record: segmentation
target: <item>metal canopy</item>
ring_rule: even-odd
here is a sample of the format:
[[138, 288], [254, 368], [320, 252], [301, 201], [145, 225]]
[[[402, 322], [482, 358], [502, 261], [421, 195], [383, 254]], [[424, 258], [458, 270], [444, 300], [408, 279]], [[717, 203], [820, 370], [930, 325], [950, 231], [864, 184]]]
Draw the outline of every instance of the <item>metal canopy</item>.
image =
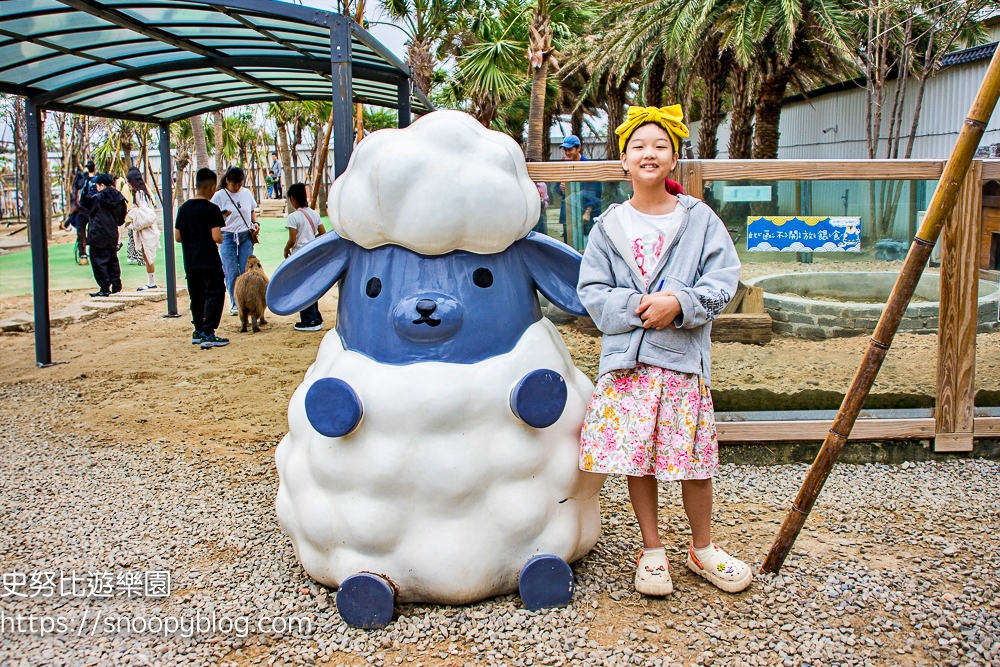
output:
[[[398, 109], [400, 81], [410, 78], [410, 70], [350, 17], [275, 0], [226, 0], [208, 3], [182, 0], [0, 0], [0, 91], [23, 96], [42, 108], [153, 123], [168, 122], [233, 106], [284, 100], [329, 100], [331, 95], [331, 62], [350, 62], [353, 101]], [[330, 33], [345, 20], [350, 26], [350, 52], [346, 58], [334, 52]], [[419, 90], [413, 90], [412, 111], [427, 113], [434, 107]]]

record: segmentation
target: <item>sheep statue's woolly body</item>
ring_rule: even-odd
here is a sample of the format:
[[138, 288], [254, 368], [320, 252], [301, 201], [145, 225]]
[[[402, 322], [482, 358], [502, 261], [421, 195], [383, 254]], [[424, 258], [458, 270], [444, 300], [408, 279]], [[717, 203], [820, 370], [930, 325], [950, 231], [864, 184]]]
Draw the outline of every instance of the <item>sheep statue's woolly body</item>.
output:
[[336, 600], [342, 617], [358, 627], [383, 627], [391, 617], [393, 601], [465, 604], [518, 589], [527, 608], [568, 604], [574, 585], [569, 563], [587, 554], [600, 535], [599, 492], [605, 477], [578, 470], [579, 434], [593, 385], [574, 365], [557, 329], [541, 315], [537, 291], [568, 313], [586, 314], [576, 292], [581, 256], [564, 244], [531, 231], [539, 216], [539, 198], [516, 142], [457, 111], [441, 111], [427, 115], [405, 130], [381, 130], [359, 143], [346, 170], [330, 190], [329, 212], [334, 230], [301, 248], [274, 272], [266, 296], [271, 311], [283, 316], [304, 309], [337, 283], [339, 292], [337, 329], [328, 333], [289, 407], [289, 431], [275, 453], [280, 480], [276, 511], [306, 572], [328, 586], [341, 586]]
[[[318, 581], [333, 587], [360, 570], [386, 574], [399, 588], [399, 600], [460, 605], [517, 590], [519, 569], [536, 553], [552, 553], [572, 562], [588, 553], [601, 533], [598, 499], [603, 477], [578, 471], [579, 428], [594, 386], [573, 364], [559, 334], [547, 319], [530, 326], [512, 352], [470, 365], [432, 362], [402, 366], [383, 365], [343, 347], [335, 330], [326, 335], [316, 361], [292, 399], [289, 410], [290, 431], [275, 453], [281, 482], [277, 503], [279, 521], [291, 536], [303, 568]], [[348, 380], [365, 404], [365, 417], [355, 433], [333, 440], [314, 432], [305, 414], [304, 397], [312, 381], [329, 375]], [[538, 367], [554, 369], [566, 379], [570, 394], [561, 418], [547, 429], [533, 429], [518, 421], [508, 406], [509, 391], [519, 378]]]

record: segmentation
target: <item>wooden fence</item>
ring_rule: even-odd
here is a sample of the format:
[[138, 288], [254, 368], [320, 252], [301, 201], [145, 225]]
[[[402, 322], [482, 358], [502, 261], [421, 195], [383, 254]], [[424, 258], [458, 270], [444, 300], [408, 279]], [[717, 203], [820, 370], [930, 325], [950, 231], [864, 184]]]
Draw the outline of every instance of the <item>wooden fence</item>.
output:
[[[977, 160], [972, 163], [958, 202], [942, 234], [942, 249], [935, 407], [934, 418], [906, 419], [859, 419], [850, 437], [856, 440], [935, 439], [935, 451], [972, 451], [974, 438], [1000, 438], [1000, 417], [974, 417], [978, 279], [984, 183], [1000, 179], [1000, 160]], [[946, 162], [942, 160], [681, 160], [673, 176], [689, 194], [700, 196], [707, 181], [938, 180]], [[719, 440], [724, 443], [823, 440], [829, 427], [829, 420], [809, 419], [790, 421], [718, 422]], [[528, 172], [533, 181], [558, 182], [626, 181], [619, 161], [562, 162], [528, 163]]]

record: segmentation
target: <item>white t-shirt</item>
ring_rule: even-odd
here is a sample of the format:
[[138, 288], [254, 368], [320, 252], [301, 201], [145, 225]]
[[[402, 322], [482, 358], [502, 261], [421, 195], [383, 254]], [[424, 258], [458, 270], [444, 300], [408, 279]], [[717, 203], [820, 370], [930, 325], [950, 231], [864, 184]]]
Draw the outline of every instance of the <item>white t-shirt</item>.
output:
[[315, 239], [321, 220], [319, 214], [309, 207], [304, 207], [296, 210], [287, 217], [285, 227], [296, 230], [296, 241], [291, 250], [292, 253], [296, 252], [301, 247]]
[[681, 224], [683, 216], [683, 207], [678, 204], [672, 213], [661, 215], [650, 215], [639, 212], [627, 201], [621, 207], [621, 223], [633, 252], [635, 261], [648, 284], [663, 253], [673, 241]]
[[228, 210], [232, 212], [226, 219], [226, 223], [222, 230], [224, 232], [248, 232], [252, 224], [252, 213], [257, 207], [257, 203], [247, 187], [242, 187], [239, 192], [233, 193], [224, 188], [216, 192], [211, 201], [224, 211]]

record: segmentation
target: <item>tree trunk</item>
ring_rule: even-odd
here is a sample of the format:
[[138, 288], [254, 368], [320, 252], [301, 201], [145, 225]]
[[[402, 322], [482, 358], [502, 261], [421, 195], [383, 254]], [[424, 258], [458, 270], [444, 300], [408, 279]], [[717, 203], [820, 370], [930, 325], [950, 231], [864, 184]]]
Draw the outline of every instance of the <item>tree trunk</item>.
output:
[[606, 145], [606, 159], [615, 160], [620, 158], [619, 142], [615, 130], [624, 120], [625, 93], [627, 88], [627, 80], [617, 84], [608, 81], [605, 108], [608, 117]]
[[287, 190], [293, 184], [293, 180], [290, 151], [288, 142], [287, 125], [284, 121], [277, 121], [277, 148], [281, 158], [282, 166], [282, 193], [286, 202], [286, 213], [291, 213], [290, 206], [287, 197]]
[[321, 190], [325, 189], [325, 171], [328, 158], [328, 154], [331, 137], [333, 133], [334, 115], [331, 109], [331, 113], [326, 126], [322, 141], [322, 145], [314, 165], [313, 186], [310, 196], [309, 207], [317, 211], [317, 203], [321, 194]]
[[[61, 159], [60, 178], [60, 189], [62, 193], [62, 213], [64, 218], [69, 216], [73, 176], [70, 145], [71, 141], [72, 124], [68, 113], [60, 113], [57, 117]], [[70, 123], [70, 136], [67, 135], [67, 123]]]
[[749, 159], [752, 155], [753, 125], [755, 110], [754, 79], [750, 71], [736, 63], [730, 74], [730, 87], [732, 102], [732, 109], [730, 119], [730, 137], [728, 147], [729, 159]]
[[13, 129], [17, 176], [17, 186], [15, 190], [15, 214], [20, 218], [22, 213], [27, 217], [29, 210], [29, 198], [27, 158], [26, 117], [23, 101], [15, 97], [14, 104], [14, 118]]
[[41, 157], [43, 169], [43, 177], [42, 181], [43, 189], [43, 215], [45, 223], [45, 234], [47, 242], [51, 240], [52, 232], [51, 172], [48, 161], [48, 154], [44, 134], [48, 112], [42, 109], [39, 113], [39, 122], [42, 129], [42, 138]]
[[666, 61], [662, 52], [656, 56], [648, 79], [645, 83], [644, 90], [644, 102], [645, 106], [650, 106], [659, 107], [663, 105], [663, 101], [665, 88], [665, 83], [664, 78]]
[[195, 149], [196, 164], [198, 169], [205, 168], [210, 168], [207, 148], [206, 135], [202, 118], [199, 114], [190, 118], [191, 122], [193, 138]]
[[[174, 190], [174, 208], [175, 212], [184, 201], [184, 177], [185, 171], [190, 161], [190, 152], [185, 148], [178, 150], [176, 156], [174, 157], [175, 175], [176, 182]], [[163, 162], [161, 156], [161, 170], [163, 167]]]
[[527, 161], [542, 161], [543, 137], [546, 96], [547, 77], [550, 61], [552, 34], [548, 14], [536, 12], [529, 30], [529, 40], [528, 55], [531, 68], [532, 79], [525, 151]]
[[787, 64], [775, 63], [761, 80], [756, 108], [756, 120], [754, 131], [752, 155], [754, 159], [776, 159], [778, 155], [779, 127], [782, 104], [795, 62]]
[[213, 132], [215, 161], [220, 187], [224, 186], [225, 178], [225, 164], [224, 149], [225, 143], [223, 115], [221, 111], [213, 111]]
[[701, 117], [698, 142], [698, 159], [715, 159], [718, 153], [717, 142], [718, 127], [722, 117], [722, 99], [732, 60], [729, 50], [725, 49], [720, 53], [719, 45], [720, 39], [718, 35], [713, 35], [704, 44], [700, 57], [698, 72], [703, 80], [703, 91]]
[[409, 43], [407, 51], [409, 64], [413, 70], [413, 79], [415, 87], [429, 97], [435, 62], [432, 53], [432, 41], [428, 38], [414, 39]]

